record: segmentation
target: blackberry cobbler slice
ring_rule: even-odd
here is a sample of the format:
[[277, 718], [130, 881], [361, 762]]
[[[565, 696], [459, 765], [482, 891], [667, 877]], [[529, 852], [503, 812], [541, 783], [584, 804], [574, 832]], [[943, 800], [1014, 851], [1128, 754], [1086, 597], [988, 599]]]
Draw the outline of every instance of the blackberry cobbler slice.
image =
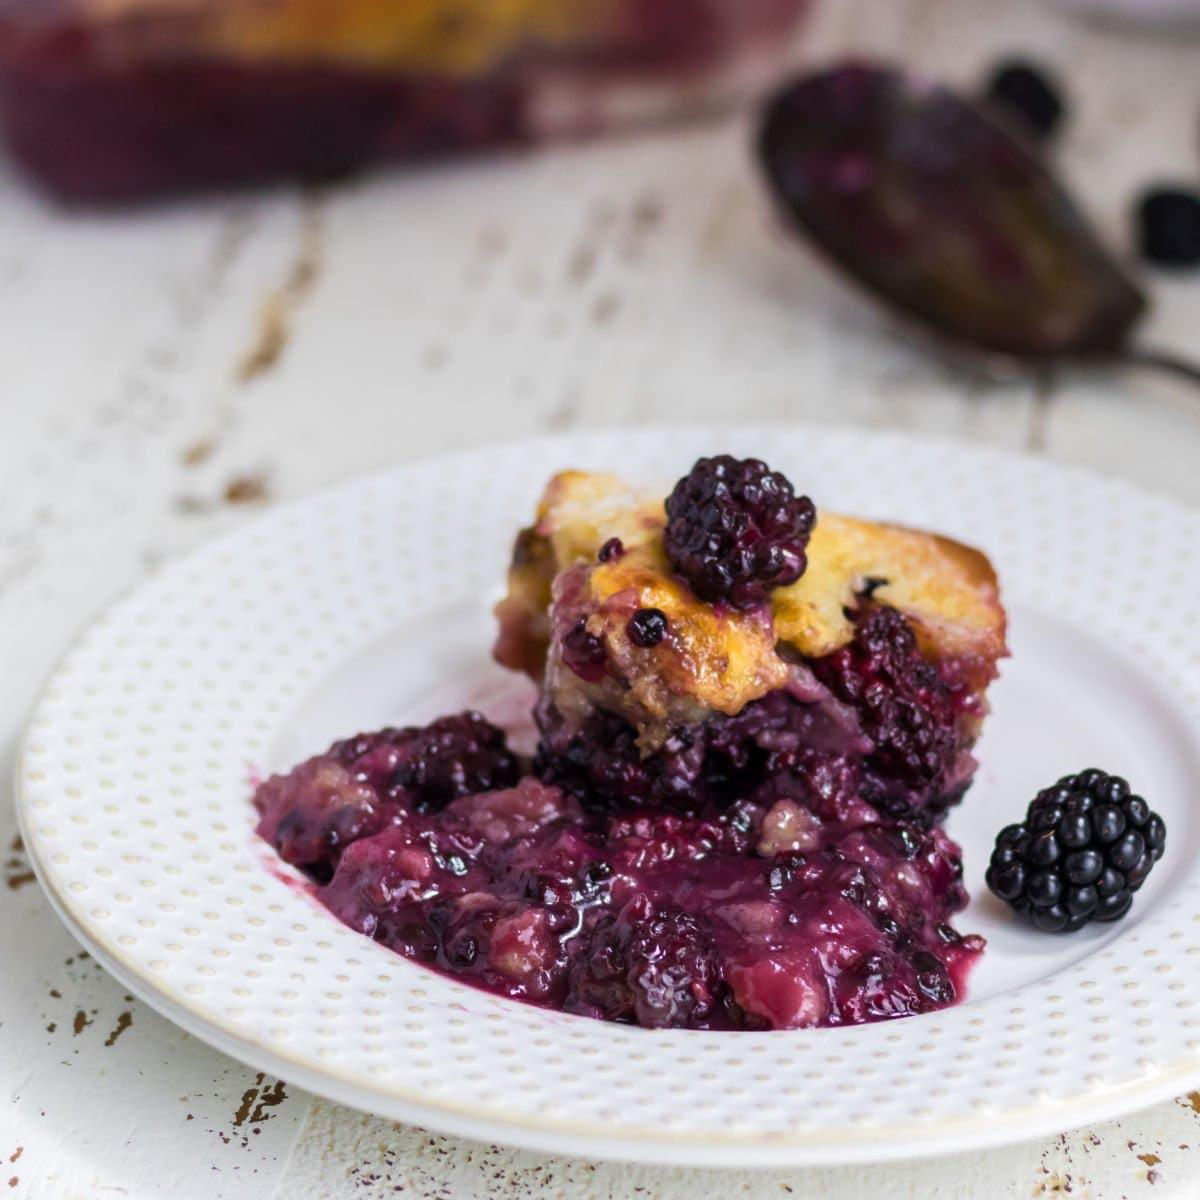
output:
[[786, 1029], [859, 1023], [938, 1009], [958, 999], [983, 940], [956, 932], [949, 922], [966, 904], [959, 850], [939, 822], [969, 787], [988, 685], [1005, 650], [1005, 619], [992, 569], [982, 554], [941, 537], [822, 512], [765, 463], [722, 456], [699, 461], [665, 500], [607, 475], [566, 472], [550, 481], [533, 524], [517, 536], [494, 654], [537, 680], [540, 741], [533, 763], [518, 762], [501, 732], [476, 713], [350, 739], [258, 789], [261, 834], [314, 881], [321, 899], [339, 919], [405, 956], [498, 993], [569, 1012], [655, 1028]]
[[[500, 663], [529, 674], [540, 684], [538, 774], [596, 802], [657, 804], [689, 810], [782, 787], [808, 797], [820, 786], [810, 776], [838, 768], [846, 793], [866, 799], [881, 819], [913, 818], [927, 825], [963, 796], [976, 767], [971, 753], [986, 710], [985, 691], [1005, 650], [1005, 619], [993, 570], [983, 554], [942, 537], [822, 512], [813, 526], [810, 507], [795, 500], [790, 534], [773, 545], [771, 520], [744, 518], [740, 543], [719, 510], [730, 498], [699, 493], [691, 498], [714, 558], [725, 555], [728, 592], [709, 603], [676, 565], [698, 572], [695, 535], [689, 549], [672, 506], [611, 476], [568, 472], [550, 481], [533, 525], [517, 537], [495, 652]], [[739, 605], [744, 562], [756, 553], [794, 564], [802, 574]]]

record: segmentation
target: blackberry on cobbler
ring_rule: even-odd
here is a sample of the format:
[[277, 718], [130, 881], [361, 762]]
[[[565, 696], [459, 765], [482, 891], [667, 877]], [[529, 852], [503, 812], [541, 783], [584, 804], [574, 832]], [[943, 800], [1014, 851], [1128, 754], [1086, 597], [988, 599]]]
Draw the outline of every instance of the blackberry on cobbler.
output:
[[1038, 794], [1030, 804], [1024, 821], [1007, 827], [998, 834], [985, 879], [990, 889], [1045, 932], [1072, 932], [1093, 921], [1117, 921], [1128, 912], [1135, 894], [1165, 851], [1166, 824], [1123, 779], [1095, 768], [1064, 777]]
[[1136, 215], [1141, 253], [1148, 261], [1167, 267], [1195, 267], [1200, 264], [1200, 193], [1190, 187], [1156, 186], [1145, 192], [1138, 202]]
[[587, 682], [596, 683], [603, 679], [606, 670], [607, 654], [603, 640], [590, 632], [586, 626], [586, 620], [581, 618], [574, 628], [564, 636], [562, 646], [562, 656], [564, 664], [573, 672]]
[[671, 566], [702, 600], [748, 610], [763, 603], [773, 589], [792, 584], [802, 576], [807, 565], [806, 548], [815, 523], [816, 510], [808, 496], [797, 496], [790, 481], [761, 461], [722, 455], [698, 460], [689, 473], [678, 482], [666, 502], [667, 525], [663, 541]]
[[658, 608], [643, 608], [636, 611], [627, 624], [627, 633], [631, 641], [640, 648], [649, 649], [660, 644], [668, 632], [669, 624], [666, 615]]

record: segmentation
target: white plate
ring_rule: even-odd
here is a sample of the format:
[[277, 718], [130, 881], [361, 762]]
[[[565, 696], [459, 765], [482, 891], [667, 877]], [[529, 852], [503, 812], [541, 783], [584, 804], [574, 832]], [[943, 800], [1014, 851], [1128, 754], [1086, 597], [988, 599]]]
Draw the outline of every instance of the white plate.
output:
[[[89, 629], [52, 677], [33, 717], [19, 765], [19, 817], [40, 878], [67, 923], [120, 980], [189, 1031], [251, 1064], [339, 1101], [440, 1130], [552, 1151], [670, 1163], [743, 1165], [840, 1163], [965, 1149], [1042, 1134], [1118, 1114], [1200, 1084], [1200, 636], [1200, 514], [1079, 472], [958, 444], [860, 432], [783, 428], [580, 434], [465, 454], [364, 479], [275, 512], [163, 571]], [[545, 1012], [487, 995], [414, 966], [343, 927], [314, 903], [253, 832], [251, 776], [288, 767], [343, 734], [423, 718], [473, 702], [503, 717], [528, 700], [520, 685], [489, 664], [490, 612], [515, 528], [527, 521], [545, 478], [559, 467], [607, 468], [667, 484], [701, 452], [759, 453], [827, 507], [939, 529], [982, 546], [998, 565], [1011, 613], [1013, 654], [996, 689], [978, 781], [949, 828], [964, 843], [972, 906], [956, 923], [990, 940], [965, 1004], [936, 1014], [857, 1028], [762, 1034], [646, 1031]], [[1016, 927], [981, 884], [991, 839], [1044, 783], [1089, 764], [1126, 774], [1168, 821], [1168, 851], [1123, 923], [1057, 939]]]

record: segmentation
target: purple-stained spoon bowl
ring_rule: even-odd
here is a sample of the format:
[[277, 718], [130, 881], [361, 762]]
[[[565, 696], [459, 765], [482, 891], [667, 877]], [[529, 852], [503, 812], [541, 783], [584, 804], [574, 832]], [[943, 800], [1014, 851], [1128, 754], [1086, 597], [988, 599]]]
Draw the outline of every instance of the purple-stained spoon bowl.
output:
[[758, 150], [772, 190], [786, 215], [830, 258], [879, 299], [939, 337], [974, 350], [1036, 362], [1070, 359], [1151, 359], [1148, 353], [1129, 349], [1129, 338], [1147, 307], [1146, 298], [1108, 253], [1071, 197], [1048, 170], [1037, 149], [992, 109], [888, 65], [857, 62], [826, 69], [788, 84], [769, 102], [759, 137]]

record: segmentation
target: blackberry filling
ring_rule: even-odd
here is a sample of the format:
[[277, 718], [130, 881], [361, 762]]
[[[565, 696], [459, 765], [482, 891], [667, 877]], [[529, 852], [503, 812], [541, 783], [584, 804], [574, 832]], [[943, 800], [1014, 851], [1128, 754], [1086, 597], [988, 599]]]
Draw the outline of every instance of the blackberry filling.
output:
[[598, 682], [604, 677], [607, 656], [603, 641], [588, 631], [582, 618], [573, 630], [564, 637], [562, 657], [564, 665], [582, 679], [592, 683]]
[[[541, 735], [534, 771], [544, 780], [561, 786], [592, 804], [658, 804], [690, 810], [768, 789], [791, 790], [810, 798], [836, 792], [848, 799], [861, 796], [884, 816], [935, 819], [964, 795], [974, 769], [968, 724], [973, 706], [953, 673], [924, 658], [904, 617], [886, 605], [868, 604], [856, 612], [854, 641], [829, 656], [795, 668], [801, 683], [793, 690], [779, 690], [751, 703], [735, 716], [711, 715], [692, 725], [671, 729], [652, 754], [642, 753], [636, 727], [617, 713], [593, 707], [581, 721], [570, 721], [555, 702], [544, 695], [535, 712]], [[563, 659], [582, 677], [569, 645]], [[602, 671], [592, 669], [591, 682], [601, 679]]]
[[863, 793], [881, 812], [896, 817], [925, 809], [933, 816], [962, 798], [974, 764], [964, 759], [969, 746], [961, 718], [968, 703], [961, 690], [937, 666], [922, 656], [910, 625], [897, 610], [881, 604], [866, 604], [855, 613], [855, 636], [850, 644], [813, 664], [814, 673], [837, 698], [852, 706], [873, 746], [864, 763]]
[[352, 769], [395, 739], [393, 732], [346, 743], [259, 788], [260, 832], [286, 854], [291, 845], [280, 831], [291, 822], [318, 829], [336, 796], [337, 810], [371, 814], [372, 820], [341, 826], [317, 876], [317, 896], [342, 922], [408, 958], [501, 995], [583, 1015], [657, 1028], [764, 1029], [835, 1025], [910, 1015], [954, 1003], [982, 942], [950, 931], [946, 921], [965, 904], [958, 848], [939, 830], [883, 822], [864, 804], [815, 812], [792, 799], [763, 795], [686, 816], [643, 806], [614, 811], [588, 811], [560, 788], [527, 777], [514, 787], [458, 796], [443, 807], [420, 807], [409, 790], [389, 788], [387, 773]]
[[326, 754], [310, 759], [285, 776], [273, 776], [260, 786], [254, 799], [261, 815], [259, 832], [287, 862], [302, 869], [319, 881], [328, 881], [345, 846], [400, 819], [407, 810], [422, 812], [441, 808], [459, 796], [515, 785], [519, 777], [518, 761], [508, 748], [504, 734], [476, 713], [469, 712], [436, 721], [425, 728], [386, 729], [335, 743]]

